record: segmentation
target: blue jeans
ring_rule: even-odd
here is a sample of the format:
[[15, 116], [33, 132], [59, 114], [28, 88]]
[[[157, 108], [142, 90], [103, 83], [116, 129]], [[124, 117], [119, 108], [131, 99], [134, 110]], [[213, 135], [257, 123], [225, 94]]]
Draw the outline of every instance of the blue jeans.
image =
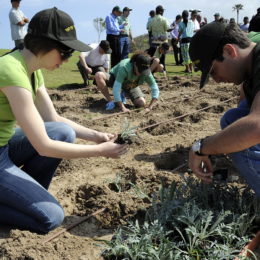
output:
[[128, 58], [129, 50], [129, 37], [127, 36], [123, 37], [125, 36], [120, 36], [120, 46], [121, 60]]
[[[38, 154], [20, 128], [17, 128], [14, 135], [6, 146], [0, 147], [0, 223], [9, 225], [28, 230], [42, 233], [46, 233], [53, 229], [61, 224], [64, 218], [63, 210], [57, 201], [47, 190], [57, 167], [62, 159], [45, 157]], [[75, 139], [75, 132], [71, 127], [64, 123], [48, 122], [45, 125], [48, 136], [52, 139], [72, 143]]]
[[[246, 181], [250, 187], [254, 190], [257, 196], [260, 197], [260, 144], [256, 145], [242, 151], [230, 154], [230, 156], [235, 166], [241, 175]], [[222, 129], [223, 129], [237, 120], [249, 114], [250, 110], [246, 100], [240, 102], [239, 107], [228, 110], [223, 116], [220, 123]]]

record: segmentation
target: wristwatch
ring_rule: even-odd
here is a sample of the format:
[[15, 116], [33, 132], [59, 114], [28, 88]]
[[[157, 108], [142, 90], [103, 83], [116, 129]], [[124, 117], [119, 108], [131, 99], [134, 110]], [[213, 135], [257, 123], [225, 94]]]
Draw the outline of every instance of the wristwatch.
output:
[[204, 156], [206, 155], [201, 152], [201, 151], [203, 139], [201, 139], [196, 141], [195, 141], [192, 146], [191, 149], [194, 153], [195, 152], [196, 155], [200, 156]]

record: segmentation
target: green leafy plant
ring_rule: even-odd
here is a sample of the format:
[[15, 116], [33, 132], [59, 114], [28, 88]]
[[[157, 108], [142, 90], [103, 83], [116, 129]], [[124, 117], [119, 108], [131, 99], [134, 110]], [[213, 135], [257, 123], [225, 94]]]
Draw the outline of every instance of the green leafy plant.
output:
[[130, 123], [126, 117], [125, 116], [122, 126], [120, 134], [118, 136], [117, 140], [114, 142], [121, 144], [126, 143], [131, 144], [133, 142], [133, 138], [137, 137], [136, 132], [137, 127], [132, 127], [131, 128]]
[[[249, 241], [254, 231], [254, 225], [258, 225], [260, 213], [259, 209], [260, 203], [249, 190], [222, 184], [205, 185], [193, 178], [185, 178], [183, 182], [174, 182], [168, 187], [163, 186], [158, 195], [150, 198], [152, 205], [147, 211], [145, 220], [142, 225], [137, 221], [125, 227], [118, 229], [112, 241], [107, 242], [107, 246], [103, 256], [106, 259], [143, 259], [198, 260], [223, 260], [234, 259]], [[252, 259], [257, 259], [252, 252]], [[239, 259], [249, 259], [241, 256]]]

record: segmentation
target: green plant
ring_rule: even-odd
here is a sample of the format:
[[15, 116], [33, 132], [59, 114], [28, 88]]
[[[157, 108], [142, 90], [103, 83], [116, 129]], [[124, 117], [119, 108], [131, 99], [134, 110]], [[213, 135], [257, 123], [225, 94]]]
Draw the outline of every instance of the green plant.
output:
[[126, 117], [125, 117], [122, 125], [120, 134], [118, 136], [117, 140], [115, 142], [120, 144], [125, 143], [131, 144], [133, 142], [133, 138], [137, 136], [136, 133], [136, 131], [137, 127], [132, 127], [131, 128], [130, 123]]
[[[184, 182], [174, 182], [168, 187], [162, 186], [158, 196], [151, 197], [152, 205], [148, 210], [143, 226], [139, 222], [131, 223], [126, 227], [121, 228], [116, 232], [115, 239], [107, 243], [107, 248], [103, 258], [108, 259], [142, 259], [199, 260], [223, 260], [234, 259], [248, 242], [254, 227], [253, 223], [259, 218], [260, 214], [259, 209], [260, 203], [249, 190], [221, 184], [207, 185], [202, 184], [197, 180], [190, 177], [184, 179]], [[248, 259], [245, 257], [240, 257], [240, 259]]]

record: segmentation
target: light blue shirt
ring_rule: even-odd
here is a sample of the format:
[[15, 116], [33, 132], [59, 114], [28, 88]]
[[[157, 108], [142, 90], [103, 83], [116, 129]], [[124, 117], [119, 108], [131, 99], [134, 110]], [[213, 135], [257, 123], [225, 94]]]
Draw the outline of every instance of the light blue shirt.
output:
[[190, 20], [189, 19], [186, 27], [184, 22], [181, 22], [179, 25], [179, 32], [183, 33], [182, 34], [181, 37], [184, 38], [188, 38], [189, 36], [189, 38], [193, 37], [194, 33], [195, 27], [194, 23]]
[[112, 13], [111, 14], [107, 16], [105, 20], [106, 24], [106, 32], [107, 34], [118, 35], [120, 34], [120, 29], [123, 29], [124, 27], [124, 25], [120, 25], [119, 27], [119, 23], [117, 17], [117, 16]]

